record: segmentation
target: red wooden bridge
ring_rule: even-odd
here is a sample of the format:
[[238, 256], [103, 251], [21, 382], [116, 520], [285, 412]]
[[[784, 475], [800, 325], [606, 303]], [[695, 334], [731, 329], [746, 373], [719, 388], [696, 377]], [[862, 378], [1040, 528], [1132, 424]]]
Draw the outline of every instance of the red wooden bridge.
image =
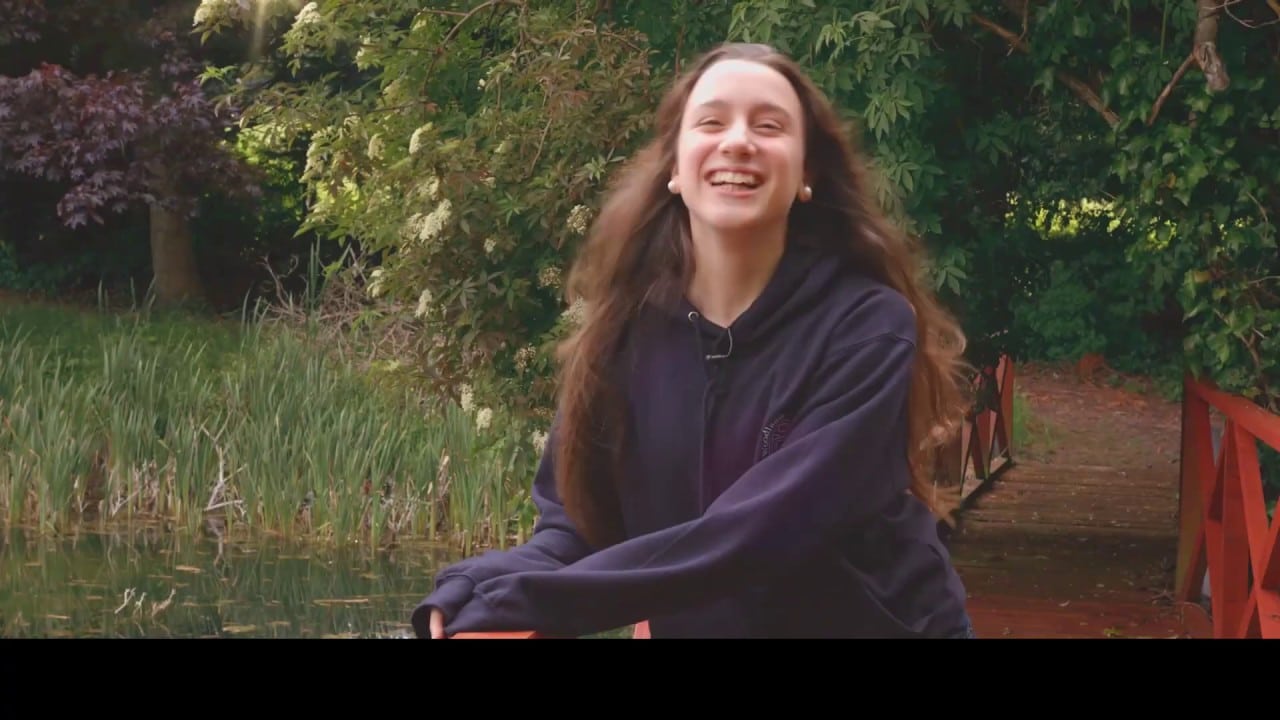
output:
[[[1280, 523], [1271, 523], [1260, 470], [1258, 443], [1280, 450], [1280, 418], [1239, 397], [1220, 392], [1209, 383], [1187, 377], [1183, 389], [1179, 461], [1177, 465], [1121, 468], [1014, 463], [1001, 478], [990, 471], [992, 455], [1010, 459], [1007, 417], [1011, 415], [1007, 399], [996, 412], [975, 417], [977, 441], [965, 446], [973, 461], [960, 466], [979, 479], [978, 492], [971, 494], [953, 550], [971, 593], [970, 605], [978, 632], [985, 637], [1280, 637]], [[1006, 400], [1012, 389], [1012, 370], [1001, 370], [997, 395]]]
[[[979, 638], [1087, 638], [1280, 637], [1280, 523], [1271, 523], [1260, 471], [1258, 442], [1280, 451], [1280, 419], [1246, 400], [1189, 377], [1184, 384], [1179, 462], [1117, 467], [1020, 460], [1012, 433], [1014, 366], [1004, 360], [979, 375], [977, 405], [964, 431], [940, 465], [938, 481], [963, 497], [961, 520], [949, 539], [954, 559], [968, 589], [970, 610]], [[467, 638], [531, 638], [532, 632], [462, 634]], [[648, 637], [643, 622], [635, 628], [635, 637]]]

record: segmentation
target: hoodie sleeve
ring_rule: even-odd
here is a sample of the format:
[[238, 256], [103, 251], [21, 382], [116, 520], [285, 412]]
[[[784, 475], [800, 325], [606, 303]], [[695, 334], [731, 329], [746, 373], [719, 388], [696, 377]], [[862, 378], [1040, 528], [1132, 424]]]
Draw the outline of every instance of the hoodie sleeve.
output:
[[907, 402], [915, 338], [888, 333], [829, 352], [814, 374], [810, 391], [785, 445], [750, 468], [697, 519], [613, 545], [561, 568], [530, 569], [478, 582], [469, 601], [446, 627], [446, 631], [532, 630], [553, 635], [579, 636], [629, 625], [659, 614], [673, 612], [765, 581], [826, 550], [830, 540], [871, 519], [895, 496], [908, 491]]
[[536, 474], [532, 490], [532, 498], [539, 515], [532, 537], [524, 544], [508, 550], [492, 550], [448, 566], [437, 574], [433, 591], [415, 608], [410, 620], [418, 638], [430, 637], [429, 621], [431, 608], [439, 608], [447, 619], [452, 619], [471, 598], [475, 587], [488, 580], [507, 574], [528, 571], [548, 571], [563, 567], [583, 558], [590, 552], [589, 546], [576, 530], [567, 515], [556, 493], [553, 465], [555, 430], [548, 440]]

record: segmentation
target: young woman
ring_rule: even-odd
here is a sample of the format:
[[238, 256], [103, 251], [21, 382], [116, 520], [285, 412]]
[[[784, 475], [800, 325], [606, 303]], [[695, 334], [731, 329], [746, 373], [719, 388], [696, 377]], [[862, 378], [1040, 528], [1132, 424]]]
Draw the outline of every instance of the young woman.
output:
[[418, 637], [444, 638], [462, 631], [531, 630], [554, 636], [581, 636], [648, 620], [652, 637], [971, 637], [964, 590], [937, 533], [937, 518], [948, 513], [932, 492], [932, 452], [956, 431], [964, 413], [963, 335], [924, 285], [914, 248], [876, 209], [865, 171], [830, 104], [792, 61], [763, 45], [730, 44], [713, 49], [673, 86], [658, 112], [656, 138], [636, 156], [607, 199], [571, 277], [569, 295], [585, 302], [585, 319], [563, 348], [558, 412], [532, 489], [540, 518], [528, 543], [510, 551], [491, 551], [445, 568], [411, 618]]

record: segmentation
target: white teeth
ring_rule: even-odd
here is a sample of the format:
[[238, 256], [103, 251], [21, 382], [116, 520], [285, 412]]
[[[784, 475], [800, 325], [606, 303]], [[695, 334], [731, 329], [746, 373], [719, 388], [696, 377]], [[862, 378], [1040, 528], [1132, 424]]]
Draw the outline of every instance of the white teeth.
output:
[[761, 182], [756, 176], [749, 174], [724, 171], [717, 171], [711, 175], [709, 180], [713, 184], [730, 184], [743, 185], [749, 187], [755, 187]]

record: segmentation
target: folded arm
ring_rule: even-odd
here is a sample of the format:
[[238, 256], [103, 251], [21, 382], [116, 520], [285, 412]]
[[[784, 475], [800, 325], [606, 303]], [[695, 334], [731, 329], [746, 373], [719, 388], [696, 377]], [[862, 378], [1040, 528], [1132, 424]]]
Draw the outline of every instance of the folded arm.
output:
[[428, 637], [430, 609], [439, 608], [446, 618], [453, 618], [471, 599], [475, 587], [488, 580], [505, 575], [525, 571], [549, 571], [572, 564], [590, 553], [590, 547], [576, 530], [567, 515], [555, 490], [553, 458], [556, 439], [554, 430], [547, 443], [533, 483], [532, 499], [538, 511], [538, 518], [532, 537], [525, 543], [509, 550], [491, 550], [448, 566], [436, 575], [434, 590], [413, 611], [411, 621], [417, 636]]

